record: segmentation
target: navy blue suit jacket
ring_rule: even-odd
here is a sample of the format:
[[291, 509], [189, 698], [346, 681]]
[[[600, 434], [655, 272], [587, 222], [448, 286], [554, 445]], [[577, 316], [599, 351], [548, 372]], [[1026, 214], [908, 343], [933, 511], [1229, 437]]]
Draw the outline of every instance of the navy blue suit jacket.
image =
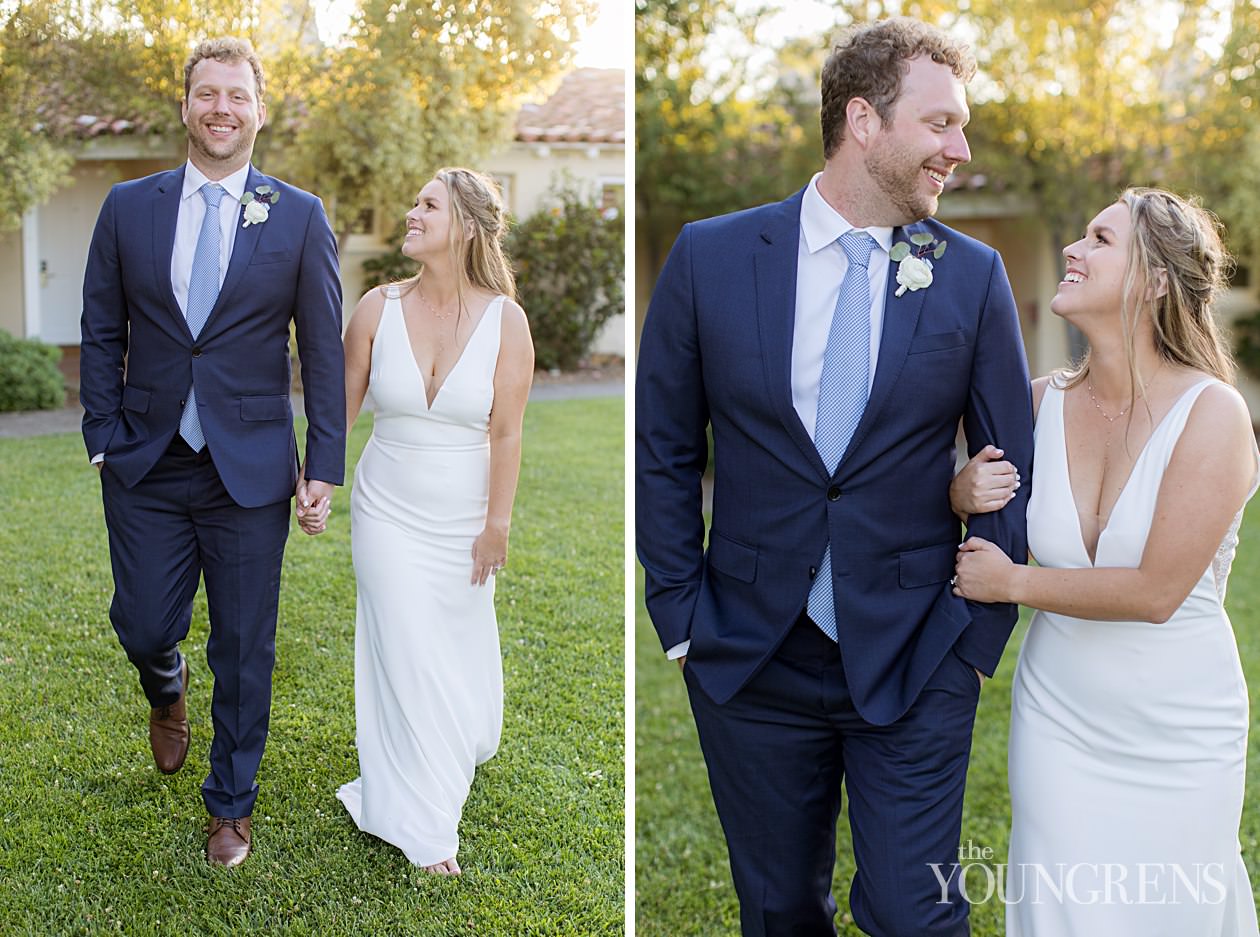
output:
[[[687, 666], [702, 688], [720, 704], [735, 694], [768, 660], [804, 608], [812, 575], [830, 538], [841, 656], [854, 705], [867, 721], [885, 725], [902, 716], [950, 649], [984, 673], [993, 673], [1016, 619], [1016, 606], [969, 604], [949, 588], [961, 529], [947, 499], [960, 418], [973, 454], [989, 442], [1002, 447], [1025, 481], [1016, 498], [1001, 511], [973, 518], [971, 533], [991, 540], [1019, 562], [1026, 558], [1025, 508], [1032, 467], [1032, 409], [1027, 367], [1015, 306], [1002, 262], [994, 250], [931, 219], [894, 230], [894, 244], [921, 230], [948, 242], [930, 287], [896, 296], [895, 267], [890, 272], [874, 383], [864, 415], [834, 474], [828, 474], [792, 403], [790, 376], [802, 191], [787, 201], [686, 225], [675, 244], [655, 288], [641, 338], [636, 391], [636, 517], [638, 554], [646, 572], [646, 605], [665, 649], [690, 638]], [[701, 505], [701, 478], [707, 463], [709, 426], [713, 445], [713, 507], [706, 551]]]
[[307, 478], [338, 484], [343, 483], [345, 436], [344, 359], [341, 340], [341, 292], [335, 239], [317, 197], [257, 172], [251, 165], [246, 190], [269, 184], [281, 194], [264, 223], [238, 228], [228, 269], [217, 302], [196, 341], [172, 292], [170, 268], [185, 167], [114, 185], [106, 198], [93, 235], [85, 273], [80, 374], [84, 440], [89, 454], [104, 452], [111, 471], [129, 488], [144, 478], [178, 431], [183, 403], [195, 377], [201, 425], [216, 468], [230, 496], [243, 507], [255, 507], [291, 498], [296, 484], [297, 452], [290, 398], [290, 322], [295, 323], [308, 423], [306, 446]]

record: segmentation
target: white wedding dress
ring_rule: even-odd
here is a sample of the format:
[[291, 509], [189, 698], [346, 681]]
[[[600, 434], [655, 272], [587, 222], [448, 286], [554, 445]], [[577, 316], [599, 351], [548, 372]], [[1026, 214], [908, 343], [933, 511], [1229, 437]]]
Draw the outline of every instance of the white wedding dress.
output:
[[431, 865], [457, 855], [457, 827], [476, 766], [494, 755], [500, 739], [503, 705], [502, 670], [494, 605], [494, 576], [483, 586], [471, 585], [473, 541], [485, 526], [489, 478], [489, 418], [499, 346], [503, 296], [491, 301], [430, 407], [426, 404], [425, 384], [411, 349], [397, 288], [386, 288], [386, 300], [372, 349], [369, 393], [375, 413], [374, 429], [358, 463], [351, 500], [352, 550], [358, 589], [355, 646], [356, 741], [361, 777], [342, 786], [337, 794], [360, 829], [398, 846], [414, 865]]
[[[1256, 937], [1257, 915], [1237, 836], [1243, 802], [1248, 730], [1248, 697], [1232, 627], [1222, 605], [1236, 545], [1241, 511], [1216, 555], [1180, 608], [1166, 623], [1093, 621], [1038, 611], [1031, 622], [1014, 677], [1009, 756], [1012, 825], [1005, 895], [1007, 937]], [[1163, 474], [1196, 398], [1213, 381], [1205, 380], [1186, 391], [1152, 433], [1100, 536], [1092, 565], [1084, 546], [1068, 476], [1061, 389], [1048, 385], [1036, 420], [1033, 486], [1028, 509], [1029, 548], [1042, 567], [1138, 567], [1145, 546]]]

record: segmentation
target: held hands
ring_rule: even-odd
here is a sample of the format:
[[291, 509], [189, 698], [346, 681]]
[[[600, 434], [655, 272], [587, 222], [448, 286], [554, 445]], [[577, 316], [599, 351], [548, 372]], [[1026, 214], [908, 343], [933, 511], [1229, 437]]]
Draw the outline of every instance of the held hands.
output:
[[472, 548], [473, 567], [470, 584], [484, 586], [491, 575], [495, 575], [506, 564], [508, 537], [508, 530], [487, 525], [474, 541]]
[[1000, 461], [1004, 451], [988, 444], [960, 470], [951, 483], [949, 494], [952, 511], [965, 521], [971, 515], [993, 512], [1005, 506], [1013, 497], [1021, 482], [1017, 469], [1009, 461]]
[[967, 599], [980, 602], [1012, 602], [1012, 577], [1016, 570], [1015, 565], [999, 547], [983, 538], [969, 537], [959, 548], [956, 558], [956, 574], [953, 580], [953, 593]]
[[331, 510], [331, 499], [334, 486], [326, 482], [317, 480], [310, 480], [300, 476], [295, 495], [295, 511], [301, 529], [309, 536], [317, 535], [326, 529], [326, 522]]

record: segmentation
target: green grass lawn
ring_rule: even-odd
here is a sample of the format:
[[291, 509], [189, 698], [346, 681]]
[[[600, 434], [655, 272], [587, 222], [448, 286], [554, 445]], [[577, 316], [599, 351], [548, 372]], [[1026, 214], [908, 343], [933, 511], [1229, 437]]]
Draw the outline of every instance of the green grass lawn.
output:
[[[333, 794], [357, 773], [353, 692], [355, 586], [350, 557], [348, 491], [338, 492], [328, 534], [311, 539], [294, 530], [288, 546], [281, 597], [271, 729], [254, 816], [255, 853], [240, 870], [209, 869], [202, 857], [205, 815], [199, 788], [207, 770], [211, 681], [204, 654], [207, 629], [204, 595], [199, 593], [186, 650], [193, 667], [189, 704], [193, 742], [185, 769], [170, 778], [155, 771], [147, 748], [147, 704], [106, 617], [112, 591], [98, 482], [77, 434], [0, 441], [0, 926], [3, 935], [149, 934], [440, 935], [599, 935], [624, 933], [623, 399], [531, 403], [508, 569], [500, 576], [496, 594], [505, 674], [505, 726], [499, 754], [478, 771], [461, 825], [461, 879], [442, 879], [414, 869], [397, 849], [358, 831]], [[370, 433], [367, 417], [356, 426], [350, 445], [352, 464]]]
[[[642, 604], [642, 573], [640, 569], [635, 645], [636, 661], [636, 832], [636, 934], [640, 937], [685, 937], [738, 934], [738, 906], [681, 675], [675, 663], [666, 661]], [[977, 717], [963, 821], [963, 840], [991, 857], [967, 859], [994, 868], [1006, 859], [1009, 816], [1006, 765], [1010, 688], [1018, 647], [1028, 623], [1026, 613], [1009, 645], [998, 673], [984, 687]], [[1253, 728], [1260, 714], [1260, 499], [1255, 499], [1244, 522], [1227, 600], [1251, 694]], [[1249, 748], [1247, 796], [1240, 837], [1253, 883], [1260, 880], [1260, 733], [1252, 731]], [[838, 858], [833, 890], [841, 909], [838, 929], [842, 937], [860, 937], [848, 913], [848, 890], [854, 871], [847, 821], [843, 813], [838, 829]], [[972, 907], [973, 937], [1000, 937], [1004, 932], [1002, 905], [996, 900]], [[979, 870], [967, 882], [982, 895], [986, 884]]]

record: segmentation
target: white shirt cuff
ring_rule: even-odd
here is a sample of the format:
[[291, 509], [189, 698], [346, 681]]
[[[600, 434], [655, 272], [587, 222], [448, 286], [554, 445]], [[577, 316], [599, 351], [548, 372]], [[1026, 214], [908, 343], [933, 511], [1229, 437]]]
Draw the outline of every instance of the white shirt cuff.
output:
[[667, 660], [674, 660], [687, 655], [689, 650], [690, 640], [688, 639], [670, 648], [666, 653]]
[[90, 464], [94, 465], [103, 462], [105, 458], [105, 453], [99, 453], [91, 457]]

